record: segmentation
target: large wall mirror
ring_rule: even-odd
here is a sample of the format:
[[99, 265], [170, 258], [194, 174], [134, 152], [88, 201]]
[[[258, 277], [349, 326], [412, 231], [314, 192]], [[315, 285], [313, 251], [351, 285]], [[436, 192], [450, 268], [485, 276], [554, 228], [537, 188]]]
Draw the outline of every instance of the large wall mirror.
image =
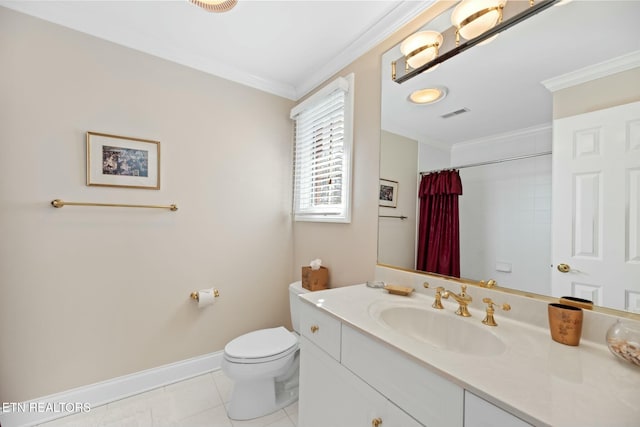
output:
[[[575, 1], [558, 4], [505, 31], [488, 43], [476, 46], [401, 84], [391, 80], [391, 62], [402, 55], [398, 45], [382, 56], [382, 116], [380, 172], [381, 186], [394, 192], [390, 200], [380, 200], [379, 217], [378, 263], [415, 270], [418, 218], [417, 191], [421, 173], [460, 166], [463, 193], [459, 200], [460, 238], [460, 277], [475, 281], [495, 279], [499, 286], [537, 294], [555, 296], [550, 283], [560, 261], [552, 259], [552, 158], [553, 95], [542, 83], [571, 72], [638, 52], [640, 48], [640, 26], [636, 23], [640, 12], [640, 1]], [[442, 89], [446, 96], [435, 103], [420, 105], [410, 102], [409, 95], [414, 91], [433, 87]], [[610, 304], [611, 308], [640, 312], [640, 277], [626, 286], [637, 292], [637, 297], [622, 304]], [[450, 9], [422, 27], [442, 32], [451, 26]], [[598, 300], [598, 293], [590, 294], [588, 285], [583, 296], [606, 306], [606, 300]]]

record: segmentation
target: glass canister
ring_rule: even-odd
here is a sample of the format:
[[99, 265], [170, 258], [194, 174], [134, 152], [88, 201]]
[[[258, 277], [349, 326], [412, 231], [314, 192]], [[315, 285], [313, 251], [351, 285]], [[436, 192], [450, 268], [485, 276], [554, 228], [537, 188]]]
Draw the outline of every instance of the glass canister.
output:
[[640, 366], [640, 326], [629, 322], [618, 320], [608, 329], [606, 336], [608, 348], [614, 355], [637, 366]]

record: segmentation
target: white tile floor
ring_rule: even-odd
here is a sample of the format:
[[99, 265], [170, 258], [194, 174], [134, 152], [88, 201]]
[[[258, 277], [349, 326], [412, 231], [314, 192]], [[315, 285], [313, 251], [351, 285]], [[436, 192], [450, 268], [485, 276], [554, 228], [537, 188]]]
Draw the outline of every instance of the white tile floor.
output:
[[246, 421], [234, 421], [227, 418], [225, 407], [229, 400], [232, 383], [220, 370], [174, 384], [163, 387], [125, 399], [94, 408], [89, 412], [66, 417], [39, 425], [43, 427], [297, 427], [298, 404], [296, 403], [274, 413], [257, 419]]

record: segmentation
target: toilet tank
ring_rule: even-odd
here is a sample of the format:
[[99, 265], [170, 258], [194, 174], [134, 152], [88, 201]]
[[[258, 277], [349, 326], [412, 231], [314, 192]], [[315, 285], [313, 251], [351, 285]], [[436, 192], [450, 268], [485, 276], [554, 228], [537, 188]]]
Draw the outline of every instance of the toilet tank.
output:
[[308, 290], [302, 287], [302, 282], [300, 281], [289, 284], [289, 290], [290, 310], [292, 326], [295, 332], [299, 332], [299, 305], [302, 304], [298, 296], [301, 294], [309, 292]]

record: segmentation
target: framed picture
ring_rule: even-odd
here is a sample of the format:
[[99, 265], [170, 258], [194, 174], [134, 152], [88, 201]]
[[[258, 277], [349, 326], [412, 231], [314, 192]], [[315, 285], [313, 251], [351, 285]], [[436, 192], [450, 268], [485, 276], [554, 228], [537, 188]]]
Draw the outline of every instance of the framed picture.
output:
[[149, 140], [92, 132], [87, 132], [86, 141], [87, 165], [87, 186], [123, 187], [158, 190], [160, 186], [160, 142]]
[[379, 206], [385, 207], [397, 208], [398, 186], [398, 182], [384, 179], [380, 179], [379, 192]]

